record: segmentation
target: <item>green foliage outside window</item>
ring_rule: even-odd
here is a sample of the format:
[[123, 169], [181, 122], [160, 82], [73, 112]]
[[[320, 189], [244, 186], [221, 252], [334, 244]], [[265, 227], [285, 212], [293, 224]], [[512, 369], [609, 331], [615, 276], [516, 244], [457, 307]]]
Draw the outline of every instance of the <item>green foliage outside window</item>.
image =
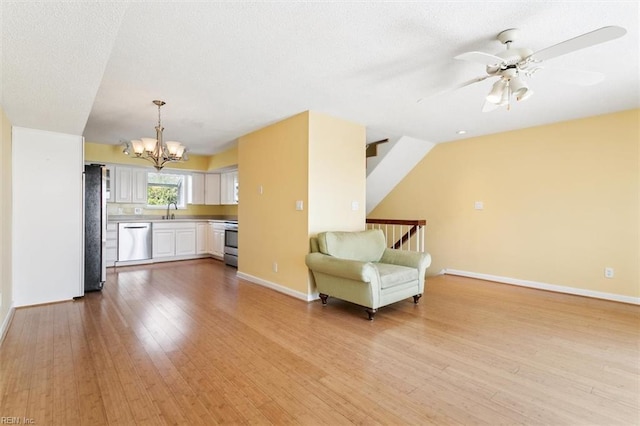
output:
[[171, 203], [181, 204], [183, 197], [183, 187], [184, 176], [180, 175], [155, 173], [148, 173], [147, 180], [147, 205], [152, 206], [166, 206]]
[[170, 203], [177, 203], [178, 197], [178, 191], [176, 187], [160, 186], [155, 186], [149, 185], [147, 189], [148, 193], [147, 204], [156, 206], [157, 205], [166, 205]]

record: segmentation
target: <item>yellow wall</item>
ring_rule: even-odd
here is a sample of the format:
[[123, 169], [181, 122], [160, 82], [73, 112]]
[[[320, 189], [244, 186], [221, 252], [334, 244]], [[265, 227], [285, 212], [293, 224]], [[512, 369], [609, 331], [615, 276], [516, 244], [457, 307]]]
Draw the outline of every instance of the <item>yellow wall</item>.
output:
[[[144, 160], [133, 157], [123, 154], [122, 150], [122, 146], [88, 142], [85, 142], [84, 147], [85, 163], [90, 161], [116, 164], [123, 164], [141, 167], [151, 167], [151, 163]], [[210, 160], [210, 156], [192, 155], [190, 153], [188, 162], [180, 163], [169, 163], [163, 168], [170, 169], [201, 171], [207, 171]]]
[[[365, 167], [364, 155], [365, 129], [361, 126], [313, 112], [304, 112], [240, 138], [238, 159], [240, 200], [238, 218], [241, 230], [239, 234], [239, 272], [288, 288], [300, 295], [308, 295], [314, 290], [310, 287], [309, 274], [303, 259], [309, 250], [309, 236], [319, 231], [333, 229], [364, 229]], [[359, 202], [360, 210], [351, 211], [351, 201]], [[296, 210], [296, 200], [303, 201], [303, 211]], [[278, 272], [273, 271], [273, 262], [278, 263]]]
[[[85, 154], [85, 162], [92, 162], [129, 165], [141, 167], [150, 167], [150, 163], [140, 159], [130, 157], [122, 153], [122, 147], [118, 145], [110, 145], [97, 143], [85, 142], [84, 146]], [[164, 169], [197, 171], [207, 171], [237, 165], [237, 146], [212, 156], [189, 155], [189, 161], [182, 163], [168, 163]], [[177, 210], [176, 216], [211, 215], [237, 216], [237, 206], [233, 205], [208, 206], [204, 205], [187, 205], [186, 209]], [[119, 204], [110, 203], [108, 207], [108, 215], [121, 214], [130, 215], [134, 214], [134, 209], [141, 207], [141, 205], [117, 203]], [[158, 209], [143, 209], [143, 214], [151, 215], [160, 214]]]
[[[199, 171], [208, 171], [237, 166], [238, 162], [238, 148], [236, 146], [222, 152], [209, 156], [189, 154], [189, 161], [182, 163], [170, 163], [165, 166], [166, 169], [173, 169]], [[97, 143], [85, 142], [85, 162], [91, 161], [107, 163], [132, 165], [141, 167], [150, 164], [143, 160], [128, 156], [123, 154], [121, 145], [112, 145]]]
[[12, 227], [13, 223], [12, 216], [12, 127], [2, 108], [0, 106], [0, 174], [1, 178], [0, 185], [0, 296], [1, 305], [0, 310], [0, 326], [6, 322], [13, 299], [12, 292]]
[[[368, 217], [374, 218], [427, 219], [426, 245], [434, 260], [428, 273], [434, 274], [445, 268], [532, 281], [633, 297], [640, 297], [639, 199], [640, 189], [639, 155], [640, 133], [640, 109], [437, 145], [382, 202]], [[604, 279], [604, 267], [614, 267], [614, 279]], [[474, 210], [474, 201], [484, 201], [484, 210]]]
[[[309, 233], [313, 235], [323, 231], [356, 231], [365, 229], [366, 209], [365, 203], [366, 191], [366, 168], [365, 157], [366, 131], [363, 126], [310, 111], [309, 148], [309, 179]], [[358, 210], [352, 210], [352, 202], [357, 202]]]
[[[302, 293], [307, 293], [308, 282], [307, 271], [302, 253], [308, 252], [308, 221], [307, 217], [308, 191], [307, 173], [308, 167], [308, 113], [302, 113], [247, 135], [239, 138], [238, 157], [239, 194], [238, 219], [241, 230], [239, 234], [239, 272], [272, 282]], [[304, 211], [295, 210], [296, 199], [304, 202]], [[278, 263], [278, 272], [273, 271], [273, 262]], [[257, 190], [262, 185], [262, 194]]]
[[238, 165], [238, 147], [236, 146], [226, 150], [217, 154], [210, 156], [209, 159], [208, 166], [206, 170], [216, 170], [220, 169]]

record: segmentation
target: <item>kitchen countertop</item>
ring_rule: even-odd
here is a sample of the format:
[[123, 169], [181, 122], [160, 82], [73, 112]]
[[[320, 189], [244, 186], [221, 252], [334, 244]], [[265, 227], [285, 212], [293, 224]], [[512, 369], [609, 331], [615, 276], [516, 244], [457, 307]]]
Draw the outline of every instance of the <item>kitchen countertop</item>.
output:
[[162, 218], [163, 215], [108, 215], [107, 222], [110, 223], [126, 222], [130, 223], [141, 222], [183, 222], [206, 221], [237, 222], [237, 216], [209, 215], [202, 216], [190, 215], [177, 215], [175, 219], [171, 219], [167, 220]]

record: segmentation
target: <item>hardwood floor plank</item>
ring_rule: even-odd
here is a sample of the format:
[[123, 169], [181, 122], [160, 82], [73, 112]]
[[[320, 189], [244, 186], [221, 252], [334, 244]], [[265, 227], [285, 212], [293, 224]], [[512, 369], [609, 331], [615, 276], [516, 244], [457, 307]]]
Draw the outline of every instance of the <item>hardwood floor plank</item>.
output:
[[69, 336], [70, 340], [68, 344], [71, 350], [73, 369], [73, 378], [77, 391], [78, 411], [80, 416], [78, 424], [107, 425], [107, 419], [104, 405], [98, 382], [97, 369], [102, 367], [96, 364], [97, 360], [93, 357], [89, 345], [87, 331], [85, 327], [86, 318], [83, 312], [90, 316], [91, 312], [86, 312], [84, 303], [70, 302], [71, 306], [68, 312], [69, 320]]
[[419, 306], [407, 300], [382, 308], [371, 323], [361, 307], [330, 298], [327, 307], [317, 302], [307, 303], [236, 278], [236, 270], [207, 259], [111, 269], [103, 291], [90, 293], [78, 301], [17, 309], [0, 352], [0, 414], [31, 418], [38, 424], [260, 424], [322, 425], [370, 424], [640, 424], [639, 307], [452, 276], [430, 278]]

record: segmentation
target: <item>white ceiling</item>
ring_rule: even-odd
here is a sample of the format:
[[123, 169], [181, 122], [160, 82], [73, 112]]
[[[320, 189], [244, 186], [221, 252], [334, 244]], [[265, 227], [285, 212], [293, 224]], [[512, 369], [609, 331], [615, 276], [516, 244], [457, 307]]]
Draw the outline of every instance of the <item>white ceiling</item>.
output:
[[[240, 136], [305, 110], [314, 110], [367, 126], [368, 140], [405, 135], [436, 143], [640, 107], [639, 68], [639, 2], [626, 2], [172, 2], [2, 2], [1, 104], [13, 125], [84, 135], [87, 141], [112, 144], [136, 138], [153, 136], [158, 114], [152, 99], [167, 101], [161, 112], [165, 139], [182, 141], [193, 153], [212, 154], [228, 147]], [[535, 96], [506, 110], [481, 113], [484, 99], [494, 80], [487, 80], [446, 94], [441, 91], [485, 73], [484, 66], [452, 58], [471, 49], [495, 54], [504, 48], [494, 37], [504, 29], [516, 27], [522, 31], [513, 47], [529, 47], [535, 51], [610, 24], [625, 27], [628, 33], [622, 38], [549, 60], [545, 65], [604, 72], [607, 78], [596, 86], [574, 86], [554, 79], [548, 69], [536, 73], [529, 82]], [[468, 132], [462, 137], [455, 133], [462, 128]]]

